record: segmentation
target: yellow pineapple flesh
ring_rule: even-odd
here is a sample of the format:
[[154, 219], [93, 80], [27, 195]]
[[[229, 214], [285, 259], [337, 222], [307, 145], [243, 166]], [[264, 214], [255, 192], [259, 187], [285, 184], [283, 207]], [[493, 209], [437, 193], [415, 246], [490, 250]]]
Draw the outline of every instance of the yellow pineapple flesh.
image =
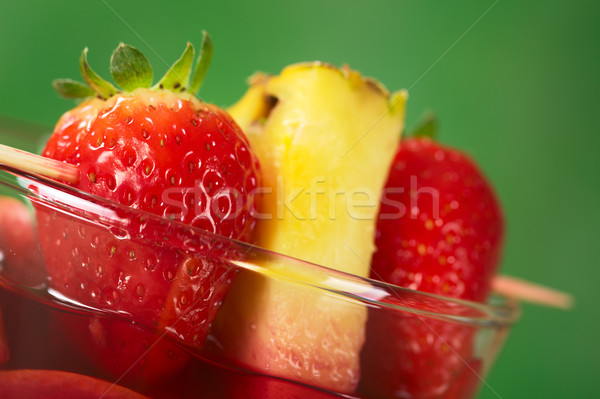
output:
[[[364, 78], [357, 72], [320, 63], [290, 65], [278, 76], [255, 75], [247, 92], [229, 111], [248, 137], [260, 160], [265, 186], [258, 224], [258, 245], [269, 250], [338, 270], [366, 277], [369, 273], [369, 264], [374, 247], [374, 233], [380, 193], [403, 128], [406, 91], [391, 95], [375, 81]], [[225, 353], [258, 370], [271, 375], [297, 380], [340, 392], [353, 392], [359, 378], [359, 353], [363, 343], [367, 309], [361, 304], [345, 301], [322, 291], [244, 271], [237, 278], [214, 325], [214, 335]]]

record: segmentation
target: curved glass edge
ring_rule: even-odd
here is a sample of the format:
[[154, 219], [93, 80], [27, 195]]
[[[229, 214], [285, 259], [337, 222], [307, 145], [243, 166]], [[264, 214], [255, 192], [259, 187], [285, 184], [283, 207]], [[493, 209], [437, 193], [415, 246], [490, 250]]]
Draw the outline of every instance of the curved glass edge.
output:
[[400, 287], [334, 270], [280, 254], [246, 243], [218, 235], [146, 212], [130, 208], [121, 204], [83, 192], [58, 182], [43, 177], [26, 174], [22, 171], [0, 165], [6, 171], [0, 174], [0, 183], [13, 193], [25, 197], [30, 201], [69, 215], [76, 219], [101, 225], [121, 237], [134, 236], [154, 243], [158, 242], [197, 255], [212, 257], [230, 265], [303, 286], [310, 286], [330, 293], [346, 301], [359, 302], [368, 306], [413, 314], [421, 316], [481, 327], [503, 327], [512, 325], [520, 317], [520, 309], [517, 302], [503, 297], [493, 296], [487, 304], [449, 298]]

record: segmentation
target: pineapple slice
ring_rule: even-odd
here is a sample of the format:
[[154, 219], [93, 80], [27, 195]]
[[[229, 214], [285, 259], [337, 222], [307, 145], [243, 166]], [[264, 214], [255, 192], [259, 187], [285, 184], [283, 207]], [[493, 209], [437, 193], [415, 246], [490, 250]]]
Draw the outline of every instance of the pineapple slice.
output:
[[[374, 247], [374, 232], [380, 193], [403, 129], [406, 92], [401, 91], [392, 96], [375, 81], [363, 78], [358, 72], [319, 63], [290, 65], [278, 76], [257, 75], [252, 78], [250, 90], [229, 111], [245, 132], [260, 159], [265, 187], [257, 235], [259, 247], [360, 276], [369, 276], [369, 264]], [[243, 271], [236, 280], [215, 323], [213, 331], [224, 353], [260, 371], [276, 376], [293, 379], [341, 392], [353, 392], [359, 378], [359, 353], [363, 343], [367, 310], [363, 305], [343, 301], [317, 290]]]

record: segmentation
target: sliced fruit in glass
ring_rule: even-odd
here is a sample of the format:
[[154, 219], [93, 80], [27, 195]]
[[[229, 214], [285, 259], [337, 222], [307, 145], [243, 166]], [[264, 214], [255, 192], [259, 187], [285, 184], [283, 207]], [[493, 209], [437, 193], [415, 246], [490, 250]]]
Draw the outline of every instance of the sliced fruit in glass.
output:
[[[495, 296], [487, 305], [450, 299], [393, 286], [311, 264], [126, 207], [82, 192], [48, 179], [27, 175], [13, 168], [0, 176], [0, 183], [9, 193], [32, 206], [44, 226], [37, 225], [39, 232], [57, 225], [73, 234], [91, 234], [101, 238], [97, 243], [92, 236], [88, 245], [102, 244], [110, 251], [106, 236], [119, 242], [121, 247], [132, 245], [142, 250], [139, 254], [184, 258], [192, 276], [208, 267], [221, 269], [220, 275], [236, 284], [235, 277], [242, 269], [257, 279], [293, 287], [294, 299], [302, 307], [302, 292], [313, 298], [320, 297], [318, 309], [280, 316], [293, 325], [308, 325], [312, 312], [326, 313], [339, 304], [355, 309], [357, 314], [368, 312], [365, 343], [360, 356], [361, 370], [357, 390], [337, 391], [329, 384], [331, 370], [313, 369], [314, 378], [307, 382], [298, 371], [310, 356], [310, 364], [318, 364], [315, 359], [339, 356], [339, 349], [331, 345], [343, 331], [335, 330], [335, 322], [325, 327], [320, 350], [304, 354], [302, 350], [288, 353], [289, 367], [272, 375], [226, 352], [211, 330], [205, 340], [189, 334], [198, 303], [210, 304], [218, 321], [227, 299], [226, 292], [211, 290], [195, 294], [193, 302], [183, 299], [164, 305], [178, 307], [175, 318], [154, 321], [147, 318], [143, 306], [127, 313], [108, 303], [125, 296], [124, 292], [141, 294], [141, 290], [124, 282], [112, 292], [103, 292], [83, 284], [63, 289], [43, 275], [43, 265], [50, 243], [33, 243], [23, 256], [39, 251], [41, 255], [30, 268], [40, 275], [23, 279], [15, 271], [16, 263], [3, 262], [0, 277], [0, 301], [10, 357], [5, 367], [9, 369], [39, 369], [62, 370], [86, 375], [128, 387], [150, 397], [240, 397], [301, 397], [309, 395], [328, 397], [390, 397], [385, 385], [388, 378], [401, 378], [406, 359], [395, 358], [394, 337], [385, 334], [391, 325], [425, 325], [432, 331], [423, 339], [439, 341], [439, 356], [447, 367], [438, 370], [433, 364], [431, 372], [441, 376], [431, 391], [432, 398], [471, 398], [488, 373], [519, 311], [514, 302]], [[74, 246], [67, 251], [51, 251], [74, 268], [99, 268], [94, 259], [78, 259]], [[173, 281], [183, 277], [181, 266], [171, 274], [158, 260], [151, 270]], [[14, 253], [16, 247], [7, 240], [0, 245], [1, 254]], [[145, 274], [148, 264], [134, 255], [130, 261]], [[244, 306], [254, 306], [260, 295], [249, 292]], [[73, 301], [72, 289], [81, 290], [89, 299]], [[258, 327], [241, 322], [228, 328], [250, 329]], [[295, 340], [293, 329], [289, 328], [282, 340]], [[399, 398], [411, 393], [395, 393]], [[143, 295], [153, 295], [144, 288]]]

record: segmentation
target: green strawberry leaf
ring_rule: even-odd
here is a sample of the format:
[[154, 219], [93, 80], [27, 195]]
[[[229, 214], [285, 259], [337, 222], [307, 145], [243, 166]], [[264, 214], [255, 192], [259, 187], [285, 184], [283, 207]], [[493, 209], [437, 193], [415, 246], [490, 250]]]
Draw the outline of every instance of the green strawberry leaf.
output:
[[170, 90], [176, 92], [182, 92], [187, 90], [193, 62], [194, 58], [194, 49], [192, 44], [189, 41], [186, 48], [181, 56], [170, 68], [165, 75], [154, 87], [155, 88]]
[[190, 87], [189, 92], [195, 95], [198, 91], [203, 81], [210, 64], [212, 58], [213, 52], [213, 48], [212, 41], [210, 37], [206, 31], [203, 31], [203, 38], [199, 55], [195, 70], [193, 75], [192, 80]]
[[148, 88], [152, 85], [153, 74], [151, 65], [143, 54], [137, 49], [131, 46], [121, 43], [113, 53], [111, 59], [111, 63], [110, 67], [111, 73], [116, 84], [123, 89], [127, 91], [132, 91], [139, 87]]
[[55, 89], [62, 97], [71, 99], [78, 98], [83, 98], [95, 96], [96, 93], [88, 86], [83, 83], [69, 79], [58, 79], [54, 80], [52, 84]]
[[176, 93], [187, 91], [195, 95], [201, 86], [211, 61], [213, 53], [212, 41], [209, 35], [203, 30], [203, 38], [200, 51], [193, 73], [191, 73], [194, 61], [194, 47], [188, 42], [186, 48], [180, 57], [170, 68], [157, 84], [151, 87], [153, 75], [152, 67], [144, 55], [137, 48], [121, 43], [113, 53], [111, 58], [110, 71], [117, 86], [103, 79], [92, 70], [87, 59], [88, 48], [84, 49], [79, 60], [81, 74], [89, 87], [82, 83], [67, 79], [61, 79], [54, 81], [53, 85], [60, 95], [67, 98], [83, 98], [95, 95], [101, 99], [107, 99], [123, 91], [130, 92], [138, 88], [165, 89]]
[[438, 134], [438, 122], [435, 113], [431, 111], [427, 111], [422, 117], [417, 127], [412, 130], [412, 134], [409, 136], [418, 137], [428, 137], [435, 140]]
[[118, 89], [116, 88], [110, 83], [101, 78], [92, 70], [87, 61], [87, 56], [88, 48], [86, 47], [83, 51], [80, 60], [80, 67], [81, 73], [84, 79], [89, 86], [96, 94], [102, 98], [107, 99], [109, 98], [118, 92]]

